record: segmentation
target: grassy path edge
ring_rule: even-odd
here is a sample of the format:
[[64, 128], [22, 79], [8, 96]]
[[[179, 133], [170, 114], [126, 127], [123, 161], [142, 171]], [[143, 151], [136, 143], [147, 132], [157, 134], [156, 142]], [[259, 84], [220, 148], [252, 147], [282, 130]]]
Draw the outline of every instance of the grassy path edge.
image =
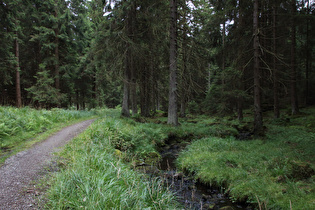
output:
[[30, 148], [37, 143], [41, 142], [46, 139], [53, 135], [62, 129], [71, 125], [87, 120], [93, 119], [97, 119], [99, 117], [97, 116], [89, 116], [91, 117], [87, 117], [69, 121], [69, 122], [64, 123], [56, 124], [53, 128], [41, 133], [33, 134], [36, 135], [34, 138], [29, 138], [24, 141], [15, 147], [8, 151], [4, 153], [0, 156], [0, 167], [4, 164], [6, 159], [22, 151]]

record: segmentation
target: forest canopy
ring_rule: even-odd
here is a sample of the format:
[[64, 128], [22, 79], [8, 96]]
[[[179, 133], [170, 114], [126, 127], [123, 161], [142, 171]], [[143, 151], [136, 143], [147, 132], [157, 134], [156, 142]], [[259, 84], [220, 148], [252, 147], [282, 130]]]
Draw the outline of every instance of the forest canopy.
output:
[[160, 110], [168, 112], [169, 124], [177, 124], [177, 113], [181, 118], [188, 114], [234, 114], [242, 121], [244, 108], [254, 112], [255, 131], [260, 132], [262, 128], [262, 113], [267, 110], [274, 110], [275, 119], [281, 117], [280, 109], [289, 109], [291, 114], [297, 114], [301, 106], [311, 105], [315, 103], [315, 92], [314, 50], [315, 2], [311, 0], [249, 0], [245, 1], [229, 0], [122, 0], [118, 1], [96, 0], [1, 0], [0, 5], [0, 105], [32, 106], [40, 108], [65, 107], [75, 107], [82, 109], [106, 106], [111, 107], [121, 106], [123, 116], [135, 115], [150, 116]]

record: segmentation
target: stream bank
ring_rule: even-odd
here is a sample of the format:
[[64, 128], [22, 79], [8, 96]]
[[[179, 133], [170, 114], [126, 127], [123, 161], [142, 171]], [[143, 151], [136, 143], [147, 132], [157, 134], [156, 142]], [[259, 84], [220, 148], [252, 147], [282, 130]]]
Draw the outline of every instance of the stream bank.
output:
[[223, 192], [223, 190], [217, 187], [210, 186], [194, 179], [192, 176], [180, 171], [176, 167], [176, 160], [180, 152], [188, 145], [188, 141], [181, 142], [172, 137], [172, 138], [165, 142], [165, 144], [159, 148], [161, 159], [157, 165], [142, 165], [137, 168], [153, 177], [158, 177], [161, 179], [165, 186], [169, 188], [176, 196], [179, 203], [181, 203], [184, 209], [201, 209], [232, 210], [245, 209], [249, 210], [254, 208], [248, 204], [232, 202], [229, 198], [228, 195]]

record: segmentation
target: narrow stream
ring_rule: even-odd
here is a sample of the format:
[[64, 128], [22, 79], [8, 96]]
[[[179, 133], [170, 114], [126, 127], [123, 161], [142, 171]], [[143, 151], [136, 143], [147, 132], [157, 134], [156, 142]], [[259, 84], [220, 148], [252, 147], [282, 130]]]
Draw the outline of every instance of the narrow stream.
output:
[[183, 205], [185, 209], [194, 209], [192, 210], [201, 209], [210, 209], [233, 210], [245, 209], [249, 210], [254, 208], [248, 205], [244, 204], [233, 203], [224, 193], [219, 190], [198, 182], [191, 177], [187, 176], [182, 173], [177, 171], [175, 163], [177, 157], [180, 150], [181, 150], [185, 147], [181, 146], [181, 147], [176, 144], [169, 144], [161, 148], [161, 153], [162, 159], [158, 166], [158, 173], [152, 173], [152, 171], [156, 171], [156, 167], [151, 169], [147, 168], [144, 171], [154, 176], [160, 176], [160, 177], [168, 188], [176, 194], [178, 202], [179, 202]]

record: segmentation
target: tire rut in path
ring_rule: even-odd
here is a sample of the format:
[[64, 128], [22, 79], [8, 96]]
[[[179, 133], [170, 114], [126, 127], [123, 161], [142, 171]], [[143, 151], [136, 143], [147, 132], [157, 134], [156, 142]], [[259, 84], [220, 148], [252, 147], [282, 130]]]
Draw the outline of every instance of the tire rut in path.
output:
[[0, 210], [23, 209], [30, 209], [39, 208], [36, 203], [37, 202], [35, 197], [36, 193], [35, 190], [27, 190], [32, 182], [40, 179], [43, 175], [42, 171], [49, 165], [53, 157], [53, 153], [57, 151], [60, 147], [65, 145], [65, 144], [87, 128], [94, 120], [87, 120], [64, 128], [52, 136], [40, 143], [25, 151], [23, 151], [7, 159], [4, 164], [0, 169]]

